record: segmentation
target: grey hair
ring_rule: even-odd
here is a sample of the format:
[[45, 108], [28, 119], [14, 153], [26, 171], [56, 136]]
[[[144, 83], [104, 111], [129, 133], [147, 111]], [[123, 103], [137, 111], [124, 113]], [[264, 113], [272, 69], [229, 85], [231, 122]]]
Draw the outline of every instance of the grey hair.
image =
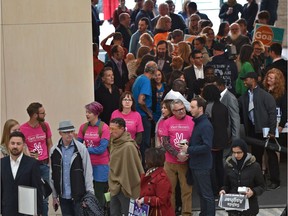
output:
[[179, 99], [175, 99], [171, 102], [170, 107], [172, 111], [173, 111], [175, 104], [177, 104], [184, 105], [183, 101]]
[[144, 72], [148, 73], [153, 74], [158, 70], [158, 66], [157, 65], [154, 61], [150, 61], [146, 63], [144, 70]]

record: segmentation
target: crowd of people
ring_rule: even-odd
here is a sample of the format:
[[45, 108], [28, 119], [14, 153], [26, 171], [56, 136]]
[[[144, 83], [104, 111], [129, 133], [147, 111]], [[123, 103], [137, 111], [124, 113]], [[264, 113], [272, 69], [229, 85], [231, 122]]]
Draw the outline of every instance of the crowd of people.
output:
[[[183, 3], [183, 11], [176, 13], [174, 2], [169, 0], [156, 6], [156, 1], [148, 0], [137, 0], [135, 8], [131, 10], [125, 6], [125, 0], [121, 0], [113, 15], [112, 22], [115, 28], [115, 32], [107, 36], [103, 41], [99, 41], [101, 21], [96, 6], [99, 0], [91, 0], [92, 14], [93, 52], [95, 91], [95, 101], [85, 105], [87, 123], [80, 124], [77, 134], [75, 125], [69, 120], [60, 121], [58, 130], [61, 139], [53, 145], [50, 126], [45, 120], [45, 108], [40, 102], [32, 102], [27, 109], [29, 120], [21, 125], [14, 119], [7, 120], [3, 128], [1, 144], [1, 215], [21, 215], [18, 211], [18, 185], [37, 187], [37, 215], [48, 215], [48, 197], [43, 197], [41, 178], [49, 183], [52, 189], [53, 206], [56, 211], [59, 205], [63, 215], [81, 215], [84, 209], [95, 213], [94, 205], [114, 216], [128, 215], [131, 197], [140, 207], [143, 203], [150, 205], [150, 215], [192, 215], [192, 189], [196, 186], [200, 199], [200, 215], [215, 216], [215, 200], [227, 193], [238, 193], [238, 187], [245, 186], [250, 208], [243, 212], [229, 211], [229, 215], [257, 215], [259, 211], [257, 199], [266, 189], [273, 190], [280, 188], [279, 154], [262, 146], [251, 145], [251, 155], [247, 144], [240, 136], [240, 124], [244, 125], [245, 135], [265, 142], [262, 129], [267, 129], [269, 141], [274, 143], [276, 138], [282, 146], [287, 145], [286, 136], [283, 132], [287, 129], [287, 61], [281, 57], [282, 45], [274, 42], [268, 49], [261, 41], [252, 41], [254, 23], [273, 25], [277, 18], [274, 13], [275, 7], [267, 7], [267, 0], [262, 0], [260, 6], [253, 0], [249, 0], [243, 6], [234, 0], [229, 0], [223, 4], [219, 12], [221, 22], [217, 35], [212, 29], [213, 24], [206, 14], [198, 12], [196, 3], [188, 0]], [[100, 44], [107, 53], [105, 63], [98, 58]], [[106, 196], [109, 190], [111, 200], [108, 208]], [[111, 44], [107, 44], [108, 38], [112, 38]]]

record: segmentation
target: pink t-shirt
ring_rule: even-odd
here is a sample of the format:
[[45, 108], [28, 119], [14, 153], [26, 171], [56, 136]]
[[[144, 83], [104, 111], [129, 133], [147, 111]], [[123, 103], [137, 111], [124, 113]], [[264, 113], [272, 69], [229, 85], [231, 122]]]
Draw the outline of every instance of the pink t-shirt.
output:
[[[43, 160], [47, 159], [49, 156], [49, 154], [46, 142], [46, 134], [43, 130], [40, 124], [38, 126], [34, 128], [29, 125], [28, 122], [26, 122], [20, 126], [20, 130], [25, 136], [25, 141], [27, 145], [30, 152], [34, 152], [37, 151], [38, 153], [38, 158], [40, 161]], [[47, 128], [47, 134], [48, 138], [51, 138], [52, 135], [49, 124], [46, 122], [44, 122]]]
[[[83, 128], [86, 123], [85, 123], [81, 125], [78, 134], [78, 138], [82, 139], [87, 148], [90, 147], [98, 147], [100, 144], [100, 140], [103, 139], [107, 139], [109, 142], [110, 137], [110, 133], [108, 125], [105, 122], [102, 128], [102, 134], [101, 138], [99, 137], [98, 130], [98, 126], [91, 126], [89, 125], [85, 133], [84, 138], [82, 133], [83, 129]], [[90, 154], [90, 157], [92, 165], [105, 165], [109, 163], [109, 155], [108, 148], [101, 154]]]
[[131, 111], [130, 113], [126, 114], [124, 114], [118, 110], [116, 110], [112, 113], [111, 118], [111, 119], [118, 118], [122, 118], [125, 120], [126, 124], [127, 131], [131, 134], [132, 139], [135, 139], [136, 135], [136, 133], [144, 131], [142, 121], [142, 119], [139, 113], [135, 111]]
[[164, 123], [166, 119], [162, 118], [164, 119], [160, 119], [159, 124], [158, 122], [157, 135], [158, 139], [160, 143], [160, 146], [158, 147], [162, 147], [163, 145], [163, 139], [164, 129], [165, 131], [164, 127]]
[[[163, 136], [168, 136], [170, 139], [170, 143], [174, 149], [176, 149], [179, 153], [180, 149], [175, 145], [178, 144], [181, 140], [185, 139], [189, 142], [192, 132], [194, 128], [194, 122], [190, 116], [186, 115], [184, 119], [179, 120], [177, 119], [173, 116], [164, 121], [164, 127]], [[169, 152], [166, 151], [165, 157], [167, 162], [173, 163], [176, 164], [183, 164], [183, 162], [179, 162], [176, 157], [172, 156]]]

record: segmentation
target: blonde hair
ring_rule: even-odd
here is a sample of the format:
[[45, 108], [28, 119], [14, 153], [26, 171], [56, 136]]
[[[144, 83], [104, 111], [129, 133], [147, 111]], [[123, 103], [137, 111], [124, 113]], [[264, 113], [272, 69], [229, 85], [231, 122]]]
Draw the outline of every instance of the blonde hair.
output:
[[[144, 33], [140, 36], [139, 41], [142, 47], [144, 45], [149, 47], [154, 45], [154, 40], [151, 36], [151, 35], [147, 33]], [[144, 39], [146, 39], [149, 44], [142, 44], [142, 42], [140, 42]]]
[[6, 121], [4, 125], [3, 130], [1, 142], [1, 145], [3, 145], [8, 149], [9, 138], [11, 129], [13, 127], [16, 125], [19, 125], [18, 121], [17, 121], [13, 119], [10, 119]]
[[259, 45], [262, 50], [262, 52], [265, 52], [265, 48], [263, 43], [260, 41], [256, 40], [251, 44], [254, 49], [255, 44], [256, 45]]
[[190, 52], [191, 54], [191, 49], [188, 43], [184, 41], [182, 41], [178, 43], [178, 56], [180, 56], [184, 61], [184, 62], [189, 64], [190, 63], [189, 58]]
[[267, 82], [268, 80], [268, 75], [270, 74], [274, 74], [275, 76], [275, 84], [270, 92], [272, 96], [276, 99], [278, 99], [284, 95], [286, 90], [285, 89], [285, 79], [283, 74], [280, 70], [276, 68], [271, 68], [266, 74], [263, 81], [264, 88], [267, 90], [269, 90], [269, 86], [270, 87]]
[[167, 15], [163, 16], [162, 16], [158, 19], [155, 29], [167, 30], [167, 31], [170, 29], [167, 29], [166, 24], [167, 22], [171, 22], [171, 18]]

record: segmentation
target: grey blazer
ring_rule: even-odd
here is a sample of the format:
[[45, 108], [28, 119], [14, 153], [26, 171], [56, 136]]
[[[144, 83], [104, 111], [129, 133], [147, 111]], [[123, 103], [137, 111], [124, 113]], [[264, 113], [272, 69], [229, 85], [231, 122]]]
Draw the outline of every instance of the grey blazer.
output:
[[221, 103], [225, 105], [228, 109], [228, 116], [229, 120], [228, 131], [228, 137], [233, 140], [239, 138], [240, 138], [240, 123], [239, 106], [237, 98], [227, 89], [227, 90], [221, 99]]

